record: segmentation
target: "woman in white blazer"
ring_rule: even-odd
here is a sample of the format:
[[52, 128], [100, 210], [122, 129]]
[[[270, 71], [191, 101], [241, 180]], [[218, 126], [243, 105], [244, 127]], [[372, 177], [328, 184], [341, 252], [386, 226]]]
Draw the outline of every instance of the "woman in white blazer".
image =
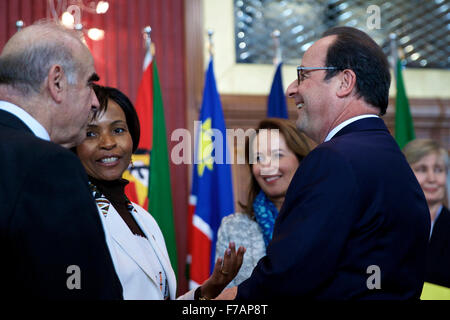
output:
[[[152, 300], [175, 299], [176, 291], [176, 278], [169, 259], [164, 239], [160, 229], [151, 214], [138, 205], [129, 201], [124, 192], [124, 188], [129, 181], [121, 178], [123, 173], [129, 166], [132, 154], [138, 146], [140, 133], [139, 122], [136, 111], [127, 97], [117, 89], [107, 87], [93, 86], [101, 106], [101, 110], [88, 125], [85, 141], [75, 149], [88, 175], [90, 186], [101, 215], [107, 242], [115, 268], [123, 288], [123, 297], [127, 300]], [[210, 299], [216, 297], [234, 277], [241, 266], [245, 249], [241, 247], [236, 251], [233, 243], [229, 248], [222, 259], [218, 259], [212, 276], [196, 290], [192, 290], [178, 298], [191, 300], [198, 299]]]

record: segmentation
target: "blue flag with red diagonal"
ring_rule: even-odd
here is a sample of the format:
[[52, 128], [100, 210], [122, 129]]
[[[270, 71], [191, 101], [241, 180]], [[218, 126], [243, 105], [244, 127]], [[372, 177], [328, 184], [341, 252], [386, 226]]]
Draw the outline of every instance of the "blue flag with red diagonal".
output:
[[282, 63], [279, 63], [276, 70], [274, 78], [272, 84], [270, 93], [268, 99], [267, 117], [288, 118], [287, 109], [286, 99], [282, 81]]
[[194, 288], [204, 282], [212, 272], [215, 262], [215, 249], [217, 234], [222, 218], [234, 212], [234, 207], [230, 156], [228, 152], [225, 122], [219, 95], [217, 91], [213, 67], [213, 61], [211, 57], [206, 75], [202, 106], [200, 113], [200, 120], [195, 127], [196, 132], [195, 155], [193, 170], [192, 188], [189, 206], [189, 219], [191, 226], [189, 233], [189, 253], [188, 262], [190, 262], [190, 288]]

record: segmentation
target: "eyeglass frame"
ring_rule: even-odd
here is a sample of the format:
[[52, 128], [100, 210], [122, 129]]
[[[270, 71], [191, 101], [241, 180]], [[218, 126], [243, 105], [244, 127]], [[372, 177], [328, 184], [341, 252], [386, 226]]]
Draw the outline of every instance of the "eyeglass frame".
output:
[[300, 85], [301, 81], [303, 81], [304, 80], [300, 80], [300, 76], [302, 71], [305, 70], [315, 71], [318, 70], [342, 70], [341, 68], [335, 67], [307, 67], [297, 66], [297, 75], [298, 85]]

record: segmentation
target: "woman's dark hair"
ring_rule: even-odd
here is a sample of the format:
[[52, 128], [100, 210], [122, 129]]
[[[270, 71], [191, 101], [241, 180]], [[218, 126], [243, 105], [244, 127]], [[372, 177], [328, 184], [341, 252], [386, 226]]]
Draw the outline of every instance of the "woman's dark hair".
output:
[[278, 129], [280, 134], [284, 137], [287, 146], [295, 155], [300, 163], [304, 159], [311, 149], [311, 147], [305, 135], [299, 132], [294, 123], [287, 119], [275, 118], [266, 118], [266, 119], [261, 120], [253, 136], [247, 137], [245, 150], [246, 160], [250, 173], [251, 178], [250, 181], [248, 195], [246, 204], [239, 202], [239, 204], [247, 215], [253, 217], [254, 213], [253, 206], [254, 201], [261, 189], [252, 171], [252, 165], [253, 161], [249, 161], [252, 154], [251, 143], [261, 130], [266, 129], [268, 130], [273, 129]]
[[133, 152], [135, 152], [139, 144], [140, 136], [140, 126], [138, 116], [136, 111], [133, 105], [126, 95], [117, 89], [110, 87], [102, 86], [98, 85], [94, 85], [93, 89], [98, 99], [100, 104], [100, 108], [98, 112], [94, 115], [94, 119], [98, 117], [106, 111], [108, 106], [108, 100], [110, 99], [118, 104], [123, 111], [125, 115], [127, 124], [133, 143]]
[[388, 106], [389, 89], [391, 80], [388, 61], [382, 50], [370, 36], [363, 32], [355, 28], [349, 27], [337, 27], [327, 30], [321, 37], [336, 35], [337, 37], [336, 41], [329, 46], [326, 58], [326, 66], [338, 68], [335, 70], [327, 70], [325, 80], [332, 78], [341, 70], [350, 69], [354, 71], [356, 75], [356, 86], [357, 94], [361, 97], [368, 103], [380, 109], [380, 115], [384, 115]]

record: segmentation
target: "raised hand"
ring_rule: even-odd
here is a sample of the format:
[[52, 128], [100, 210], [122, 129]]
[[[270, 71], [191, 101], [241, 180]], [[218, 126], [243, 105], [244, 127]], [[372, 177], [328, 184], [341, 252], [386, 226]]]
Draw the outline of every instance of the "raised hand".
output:
[[237, 253], [236, 251], [234, 242], [230, 242], [228, 248], [225, 252], [223, 258], [218, 258], [215, 265], [212, 275], [202, 284], [201, 289], [201, 296], [205, 299], [212, 299], [219, 295], [226, 286], [232, 281], [239, 271], [243, 261], [243, 257], [246, 249], [242, 246], [238, 248]]

